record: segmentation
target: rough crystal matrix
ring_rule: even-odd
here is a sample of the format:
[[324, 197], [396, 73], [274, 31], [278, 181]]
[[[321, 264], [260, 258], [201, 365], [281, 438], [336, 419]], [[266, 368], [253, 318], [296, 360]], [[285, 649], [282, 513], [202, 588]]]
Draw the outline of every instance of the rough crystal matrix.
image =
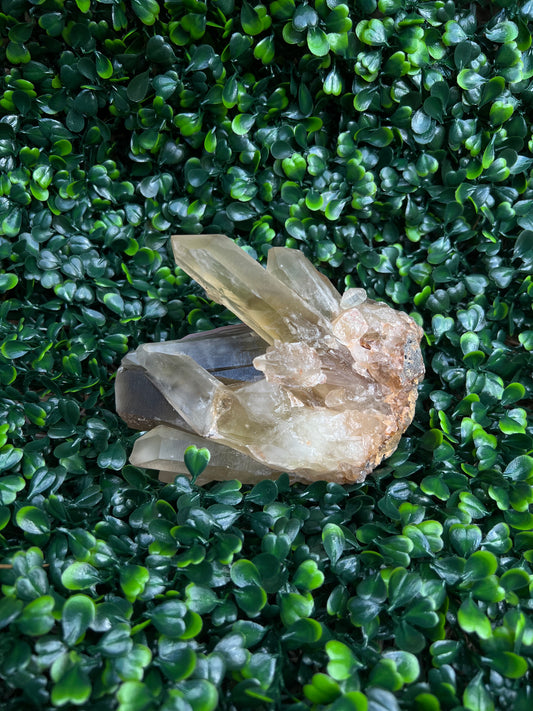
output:
[[177, 341], [143, 345], [125, 357], [117, 376], [116, 393], [118, 413], [133, 427], [150, 430], [136, 441], [130, 461], [135, 465], [159, 469], [164, 480], [186, 471], [182, 456], [187, 445], [207, 446], [211, 452], [211, 462], [199, 481], [238, 478], [251, 483], [286, 470], [294, 481], [329, 480], [344, 483], [360, 481], [397, 448], [401, 436], [413, 418], [418, 384], [425, 373], [419, 345], [423, 330], [407, 315], [366, 297], [364, 289], [348, 289], [342, 296], [299, 250], [275, 247], [269, 250], [266, 270], [224, 235], [179, 235], [171, 238], [177, 264], [203, 287], [211, 299], [228, 307], [244, 324], [196, 334]]

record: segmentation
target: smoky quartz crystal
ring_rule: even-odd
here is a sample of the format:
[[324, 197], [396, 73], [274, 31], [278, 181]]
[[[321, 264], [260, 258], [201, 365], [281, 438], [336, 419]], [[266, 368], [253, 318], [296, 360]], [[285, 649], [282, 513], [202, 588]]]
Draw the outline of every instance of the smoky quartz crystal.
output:
[[249, 484], [287, 471], [293, 481], [309, 482], [323, 480], [345, 483], [362, 481], [396, 446], [413, 418], [418, 386], [425, 372], [419, 345], [423, 332], [411, 316], [368, 298], [363, 288], [348, 289], [342, 296], [299, 250], [277, 247], [269, 250], [266, 269], [224, 235], [179, 235], [171, 238], [177, 264], [203, 287], [210, 298], [231, 310], [243, 324], [192, 335], [177, 341], [144, 344], [124, 357], [116, 382], [117, 411], [131, 427], [148, 431], [136, 441], [130, 460], [135, 465], [158, 469], [166, 481], [187, 470], [182, 457], [188, 445], [205, 446], [211, 451], [211, 461], [199, 482], [237, 478]]

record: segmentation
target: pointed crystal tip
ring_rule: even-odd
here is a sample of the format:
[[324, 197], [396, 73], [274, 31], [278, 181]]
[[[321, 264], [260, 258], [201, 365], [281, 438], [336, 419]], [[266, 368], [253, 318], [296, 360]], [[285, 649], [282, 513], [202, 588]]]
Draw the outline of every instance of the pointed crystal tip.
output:
[[177, 264], [203, 287], [211, 299], [224, 305], [268, 343], [278, 341], [317, 340], [327, 333], [327, 323], [320, 313], [294, 289], [263, 268], [246, 252], [228, 238], [221, 235], [177, 235], [172, 237], [172, 245]]

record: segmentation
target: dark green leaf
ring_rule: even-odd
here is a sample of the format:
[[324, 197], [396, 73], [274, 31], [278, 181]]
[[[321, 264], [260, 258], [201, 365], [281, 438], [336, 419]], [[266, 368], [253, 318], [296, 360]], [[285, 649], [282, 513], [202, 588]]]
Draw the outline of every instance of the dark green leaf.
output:
[[67, 599], [63, 607], [61, 619], [63, 631], [63, 638], [68, 645], [75, 645], [94, 620], [96, 611], [95, 605], [91, 598], [84, 595], [75, 595]]
[[148, 69], [140, 74], [131, 79], [127, 87], [127, 95], [130, 100], [136, 102], [141, 102], [146, 97], [150, 84], [150, 73]]

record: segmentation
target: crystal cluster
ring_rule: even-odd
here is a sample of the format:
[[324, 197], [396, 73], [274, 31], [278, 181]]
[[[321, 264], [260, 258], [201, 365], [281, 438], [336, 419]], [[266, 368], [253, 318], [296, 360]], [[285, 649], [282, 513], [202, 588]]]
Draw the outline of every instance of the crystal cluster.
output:
[[423, 330], [407, 315], [368, 298], [364, 289], [348, 289], [342, 296], [298, 249], [270, 248], [266, 269], [224, 235], [182, 235], [171, 237], [176, 263], [203, 287], [210, 298], [231, 310], [243, 324], [209, 331], [176, 341], [142, 345], [124, 358], [116, 383], [117, 412], [133, 427], [150, 430], [136, 441], [130, 461], [135, 465], [159, 469], [164, 480], [187, 471], [182, 458], [187, 445], [207, 446], [212, 458], [200, 481], [240, 478], [244, 483], [277, 476], [279, 471], [289, 472], [293, 481], [329, 480], [344, 483], [360, 481], [396, 448], [403, 432], [413, 419], [418, 384], [425, 373], [419, 345]]

